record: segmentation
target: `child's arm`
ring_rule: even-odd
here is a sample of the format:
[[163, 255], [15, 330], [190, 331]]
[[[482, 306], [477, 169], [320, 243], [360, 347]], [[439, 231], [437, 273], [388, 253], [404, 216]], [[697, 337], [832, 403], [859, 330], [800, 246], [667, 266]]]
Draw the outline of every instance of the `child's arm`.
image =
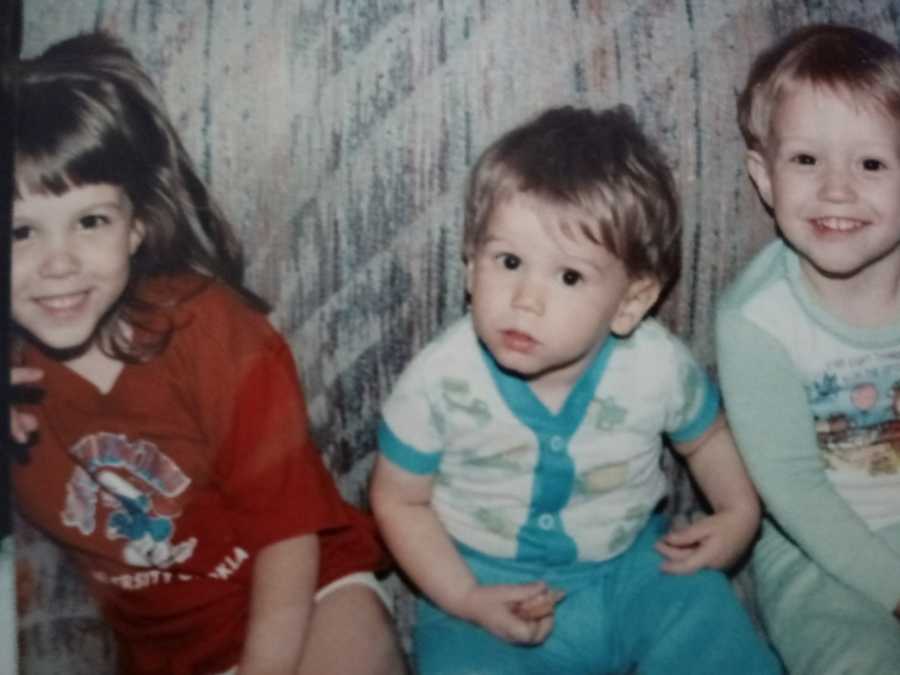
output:
[[250, 602], [250, 612], [246, 638], [237, 675], [294, 675], [298, 670], [311, 614], [318, 572], [318, 537], [314, 534], [308, 534], [273, 543], [260, 550], [254, 562]]
[[[22, 411], [12, 406], [10, 412], [10, 436], [16, 443], [26, 443], [31, 433], [37, 430], [37, 419], [33, 414]], [[43, 375], [42, 371], [36, 368], [16, 366], [10, 370], [10, 385], [15, 386], [33, 384], [39, 381]]]
[[685, 528], [671, 531], [657, 543], [657, 549], [667, 559], [663, 566], [664, 571], [679, 574], [692, 573], [702, 568], [727, 569], [733, 565], [750, 544], [758, 529], [760, 517], [759, 500], [745, 469], [723, 415], [719, 415], [710, 427], [696, 440], [675, 445], [676, 449], [686, 460], [692, 474], [714, 510], [713, 514]]
[[525, 618], [516, 610], [524, 603], [533, 604], [535, 598], [549, 592], [543, 583], [485, 586], [479, 585], [455, 547], [430, 504], [433, 480], [432, 475], [420, 475], [402, 469], [383, 456], [379, 456], [376, 462], [370, 493], [372, 506], [386, 542], [400, 565], [425, 595], [450, 614], [479, 625], [493, 634], [507, 641], [525, 644], [539, 644], [549, 635], [553, 622], [553, 613], [543, 613], [539, 618]]
[[730, 421], [749, 471], [768, 510], [797, 545], [824, 569], [841, 581], [893, 612], [900, 599], [900, 556], [882, 541], [834, 490], [826, 476], [805, 391], [791, 360], [779, 344], [755, 325], [728, 311], [718, 314], [717, 339], [719, 370]]

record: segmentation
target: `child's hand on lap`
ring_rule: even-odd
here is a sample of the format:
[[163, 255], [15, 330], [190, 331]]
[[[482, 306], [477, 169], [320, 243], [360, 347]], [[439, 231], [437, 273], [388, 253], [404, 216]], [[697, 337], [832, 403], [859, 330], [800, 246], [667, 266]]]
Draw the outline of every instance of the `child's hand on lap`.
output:
[[737, 561], [749, 545], [757, 530], [757, 519], [751, 514], [745, 514], [737, 509], [721, 511], [700, 520], [686, 527], [672, 530], [657, 542], [656, 549], [666, 560], [662, 566], [663, 571], [674, 574], [691, 574], [703, 568], [720, 569], [728, 569]]
[[558, 599], [556, 591], [550, 591], [542, 581], [529, 584], [509, 585], [475, 586], [465, 597], [461, 617], [482, 627], [503, 640], [514, 643], [535, 645], [543, 642], [549, 635], [553, 627], [553, 607]]
[[520, 617], [527, 620], [535, 620], [545, 618], [553, 615], [556, 604], [562, 600], [565, 595], [564, 591], [550, 589], [545, 587], [543, 591], [536, 595], [519, 603], [515, 608], [516, 614]]

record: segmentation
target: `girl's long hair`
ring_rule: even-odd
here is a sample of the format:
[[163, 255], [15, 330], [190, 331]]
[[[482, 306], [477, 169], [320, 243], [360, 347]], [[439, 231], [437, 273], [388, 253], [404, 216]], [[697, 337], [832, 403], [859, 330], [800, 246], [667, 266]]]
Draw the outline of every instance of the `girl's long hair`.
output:
[[[38, 57], [12, 65], [16, 100], [15, 129], [15, 199], [26, 193], [61, 195], [74, 186], [106, 183], [121, 187], [133, 205], [134, 215], [145, 226], [144, 240], [132, 257], [130, 281], [118, 302], [98, 328], [97, 342], [109, 355], [129, 361], [141, 360], [164, 349], [174, 328], [170, 322], [159, 323], [157, 308], [137, 292], [145, 279], [194, 272], [220, 280], [237, 290], [253, 308], [268, 312], [267, 304], [243, 284], [244, 263], [242, 249], [232, 226], [201, 179], [169, 119], [158, 90], [127, 48], [110, 35], [101, 32], [77, 36], [55, 44]], [[125, 327], [143, 328], [142, 335], [156, 336], [134, 343]], [[165, 304], [176, 304], [179, 298], [170, 298]]]

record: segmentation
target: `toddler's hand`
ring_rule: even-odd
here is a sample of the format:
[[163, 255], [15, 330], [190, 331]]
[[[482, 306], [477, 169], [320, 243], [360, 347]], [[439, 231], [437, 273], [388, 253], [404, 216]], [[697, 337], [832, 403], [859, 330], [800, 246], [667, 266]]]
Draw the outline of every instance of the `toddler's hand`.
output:
[[528, 620], [535, 620], [553, 616], [556, 604], [564, 598], [565, 594], [563, 591], [545, 588], [541, 593], [519, 603], [513, 609], [519, 617]]
[[520, 608], [538, 606], [546, 602], [549, 591], [544, 583], [537, 582], [529, 584], [509, 585], [476, 586], [465, 597], [462, 604], [464, 608], [460, 616], [484, 628], [494, 635], [509, 642], [521, 644], [541, 644], [547, 637], [553, 628], [553, 612], [537, 612], [542, 615], [535, 618], [521, 615]]
[[[34, 415], [22, 411], [11, 405], [10, 410], [10, 436], [15, 442], [23, 444], [29, 440], [29, 436], [37, 429], [37, 420]], [[36, 383], [43, 377], [43, 373], [40, 369], [18, 366], [11, 368], [10, 383], [13, 387]]]
[[727, 569], [735, 563], [747, 548], [755, 535], [758, 525], [758, 519], [738, 510], [723, 510], [700, 520], [682, 529], [672, 530], [657, 542], [656, 549], [666, 560], [662, 566], [663, 571], [674, 574], [691, 574], [703, 568]]

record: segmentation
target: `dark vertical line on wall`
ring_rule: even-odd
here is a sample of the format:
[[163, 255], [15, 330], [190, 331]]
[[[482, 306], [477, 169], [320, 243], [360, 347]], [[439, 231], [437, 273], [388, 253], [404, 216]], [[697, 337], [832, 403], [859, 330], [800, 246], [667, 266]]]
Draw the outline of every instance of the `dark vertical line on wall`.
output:
[[446, 18], [445, 15], [441, 15], [439, 23], [438, 52], [438, 63], [442, 65], [446, 63], [447, 59]]
[[135, 3], [132, 8], [130, 15], [130, 29], [133, 34], [139, 34], [138, 27], [138, 22], [140, 6], [138, 3]]
[[103, 18], [105, 14], [106, 4], [106, 0], [97, 0], [97, 6], [95, 12], [94, 25], [94, 30], [100, 30], [103, 24]]
[[150, 28], [153, 33], [157, 33], [159, 28], [159, 16], [161, 12], [161, 9], [159, 0], [145, 0], [149, 6], [149, 16]]
[[692, 44], [690, 77], [692, 82], [694, 106], [694, 129], [696, 153], [696, 164], [694, 169], [696, 197], [696, 202], [698, 210], [692, 235], [691, 246], [692, 260], [689, 292], [687, 305], [688, 315], [687, 335], [693, 338], [695, 321], [699, 280], [697, 272], [699, 267], [701, 224], [699, 220], [699, 213], [702, 209], [703, 199], [703, 185], [702, 181], [703, 163], [703, 138], [701, 126], [701, 99], [702, 93], [700, 83], [701, 78], [699, 64], [698, 47], [695, 37], [695, 25], [693, 11], [692, 0], [686, 0], [685, 7]]
[[584, 65], [581, 61], [577, 61], [573, 67], [573, 76], [575, 93], [580, 94], [584, 94], [587, 92], [587, 88], [585, 74]]
[[202, 121], [202, 131], [201, 136], [203, 140], [202, 159], [200, 170], [206, 183], [211, 183], [211, 153], [211, 132], [211, 76], [210, 69], [212, 61], [211, 57], [212, 47], [212, 30], [214, 6], [214, 0], [207, 0], [207, 20], [204, 38], [203, 55], [205, 70], [203, 97], [201, 105]]
[[621, 59], [621, 50], [619, 32], [618, 28], [613, 28], [613, 38], [615, 61], [616, 79], [621, 91], [622, 80], [623, 72], [622, 74]]

